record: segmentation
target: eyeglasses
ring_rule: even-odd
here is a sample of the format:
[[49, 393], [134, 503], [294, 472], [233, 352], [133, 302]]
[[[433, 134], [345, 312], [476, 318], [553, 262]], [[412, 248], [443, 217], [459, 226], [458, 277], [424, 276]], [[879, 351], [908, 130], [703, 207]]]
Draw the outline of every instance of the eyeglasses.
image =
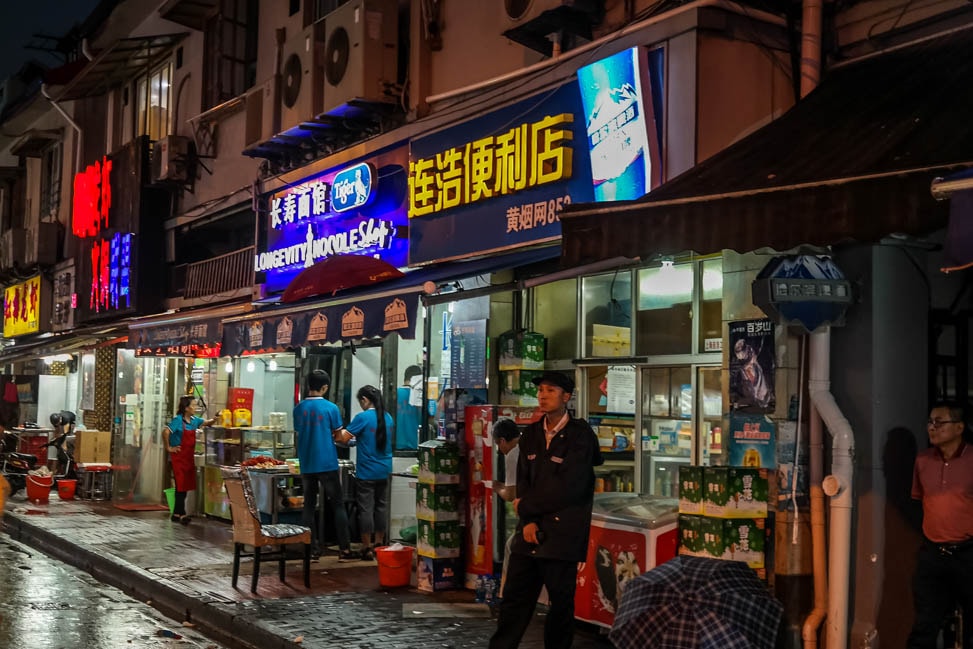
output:
[[927, 426], [935, 428], [940, 428], [945, 425], [951, 423], [960, 423], [959, 420], [935, 420], [931, 419], [927, 421]]

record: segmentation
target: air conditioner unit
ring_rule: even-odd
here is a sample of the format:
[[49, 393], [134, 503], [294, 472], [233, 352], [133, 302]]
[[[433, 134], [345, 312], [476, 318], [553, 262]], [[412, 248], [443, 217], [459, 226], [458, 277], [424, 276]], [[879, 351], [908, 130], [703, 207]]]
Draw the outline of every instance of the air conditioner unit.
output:
[[398, 57], [398, 13], [396, 0], [351, 0], [323, 18], [326, 29], [324, 113], [331, 115], [343, 115], [353, 103], [393, 103], [398, 100], [397, 83]]
[[26, 267], [27, 230], [22, 228], [14, 228], [4, 232], [0, 238], [0, 269], [7, 270], [17, 267]]
[[[245, 120], [244, 148], [249, 149], [268, 140], [277, 133], [277, 126], [274, 115], [278, 98], [275, 91], [275, 80], [272, 79], [254, 86], [246, 93], [245, 106], [246, 115]], [[279, 115], [276, 121], [279, 122]]]
[[324, 25], [320, 21], [306, 28], [296, 36], [285, 41], [281, 59], [280, 103], [280, 131], [283, 132], [314, 119], [321, 111], [324, 88], [323, 75]]
[[26, 247], [25, 261], [28, 266], [35, 264], [48, 265], [54, 265], [58, 260], [58, 240], [59, 232], [58, 224], [53, 222], [41, 222], [34, 228], [26, 230]]
[[553, 43], [549, 35], [556, 34], [563, 40], [568, 39], [591, 41], [593, 37], [593, 27], [601, 23], [605, 14], [605, 0], [504, 0], [502, 4], [505, 29], [503, 35], [512, 40], [541, 53], [550, 56], [553, 50]]
[[184, 136], [172, 135], [167, 135], [155, 143], [152, 155], [152, 179], [156, 182], [186, 182], [189, 177], [189, 171], [191, 151], [190, 139]]

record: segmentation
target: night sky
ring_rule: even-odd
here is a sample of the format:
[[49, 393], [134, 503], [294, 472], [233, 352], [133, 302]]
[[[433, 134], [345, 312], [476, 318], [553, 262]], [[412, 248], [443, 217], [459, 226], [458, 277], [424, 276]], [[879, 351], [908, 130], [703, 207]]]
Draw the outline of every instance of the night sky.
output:
[[57, 67], [58, 59], [44, 52], [23, 49], [29, 42], [44, 43], [41, 39], [32, 38], [32, 34], [63, 35], [74, 23], [79, 23], [98, 5], [98, 0], [0, 0], [0, 79], [4, 79], [16, 71], [28, 60], [34, 59], [50, 67]]

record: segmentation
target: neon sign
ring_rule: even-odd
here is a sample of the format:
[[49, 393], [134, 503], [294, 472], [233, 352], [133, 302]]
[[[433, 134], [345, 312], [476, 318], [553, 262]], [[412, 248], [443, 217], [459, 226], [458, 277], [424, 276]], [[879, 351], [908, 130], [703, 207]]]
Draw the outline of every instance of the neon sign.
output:
[[92, 274], [89, 299], [89, 307], [95, 312], [131, 308], [131, 270], [133, 233], [116, 233], [109, 239], [97, 239], [93, 241], [90, 253]]
[[107, 156], [101, 161], [97, 161], [75, 176], [74, 183], [73, 215], [72, 230], [76, 237], [83, 238], [97, 235], [101, 230], [108, 227], [108, 220], [112, 197], [110, 178], [113, 162]]
[[360, 207], [368, 203], [372, 196], [373, 180], [374, 176], [372, 164], [364, 163], [359, 163], [338, 173], [333, 180], [331, 196], [333, 210], [339, 213]]
[[546, 116], [535, 122], [521, 124], [500, 135], [490, 135], [410, 162], [410, 220], [498, 196], [509, 195], [550, 183], [571, 179], [573, 152], [571, 145], [573, 116], [570, 112]]

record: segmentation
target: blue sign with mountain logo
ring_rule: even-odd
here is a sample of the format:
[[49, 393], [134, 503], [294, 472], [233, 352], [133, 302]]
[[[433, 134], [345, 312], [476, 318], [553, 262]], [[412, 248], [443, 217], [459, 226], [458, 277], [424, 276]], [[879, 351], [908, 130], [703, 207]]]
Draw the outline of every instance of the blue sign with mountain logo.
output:
[[332, 210], [338, 213], [361, 207], [368, 203], [371, 198], [374, 178], [373, 167], [368, 163], [359, 163], [343, 170], [336, 174], [332, 182], [331, 195], [331, 202]]

